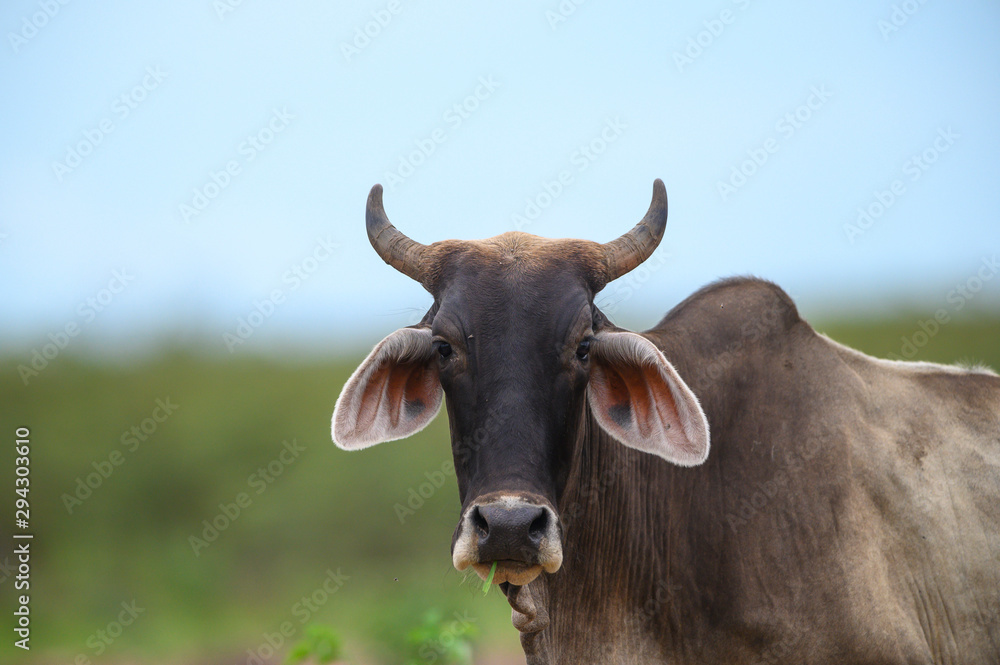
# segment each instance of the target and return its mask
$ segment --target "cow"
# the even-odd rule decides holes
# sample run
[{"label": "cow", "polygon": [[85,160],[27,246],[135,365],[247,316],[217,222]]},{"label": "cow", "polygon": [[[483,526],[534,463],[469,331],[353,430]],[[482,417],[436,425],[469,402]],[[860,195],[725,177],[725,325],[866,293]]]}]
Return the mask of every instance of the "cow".
[{"label": "cow", "polygon": [[814,331],[782,288],[758,278],[731,278],[708,285],[681,302],[652,328],[639,334],[615,326],[595,304],[595,294],[651,256],[666,230],[667,198],[663,182],[656,179],[648,212],[630,232],[606,244],[509,232],[484,240],[417,243],[388,222],[378,184],[368,196],[367,234],[379,257],[433,294],[433,304],[418,324],[395,331],[375,346],[344,386],[333,411],[332,436],[339,448],[354,450],[411,435],[428,424],[445,402],[462,511],[452,541],[453,566],[497,583],[509,602],[528,664],[668,663],[925,664],[1000,664],[1000,377],[988,369],[875,359]]}]

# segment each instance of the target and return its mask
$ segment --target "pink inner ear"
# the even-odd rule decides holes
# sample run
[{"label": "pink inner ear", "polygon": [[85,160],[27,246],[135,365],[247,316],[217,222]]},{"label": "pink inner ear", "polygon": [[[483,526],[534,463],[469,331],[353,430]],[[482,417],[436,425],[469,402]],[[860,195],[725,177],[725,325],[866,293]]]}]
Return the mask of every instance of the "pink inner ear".
[{"label": "pink inner ear", "polygon": [[411,418],[416,416],[431,408],[441,391],[437,372],[428,369],[426,364],[414,364],[408,373],[403,390],[403,405],[404,417]]},{"label": "pink inner ear", "polygon": [[668,430],[672,430],[679,435],[683,430],[674,395],[655,368],[646,367],[647,380],[646,384],[649,388],[648,397],[652,405],[657,411],[660,419]]},{"label": "pink inner ear", "polygon": [[362,410],[358,418],[358,429],[365,429],[372,426],[380,411],[384,409],[388,416],[390,428],[395,429],[399,427],[402,421],[416,417],[434,403],[438,386],[436,373],[428,370],[425,363],[384,363],[369,379],[367,393],[362,401]]},{"label": "pink inner ear", "polygon": [[359,408],[354,427],[358,431],[368,430],[372,427],[380,410],[383,399],[386,393],[387,380],[392,369],[390,365],[384,364],[372,373],[364,387],[364,391],[358,404]]},{"label": "pink inner ear", "polygon": [[414,372],[413,366],[408,364],[400,364],[393,368],[388,378],[384,392],[387,402],[390,426],[394,428],[398,427],[408,385]]},{"label": "pink inner ear", "polygon": [[655,367],[626,364],[615,366],[599,363],[593,368],[596,375],[591,379],[598,381],[599,400],[607,418],[625,431],[635,427],[637,436],[645,439],[661,434],[656,430],[680,428],[680,421],[673,395]]}]

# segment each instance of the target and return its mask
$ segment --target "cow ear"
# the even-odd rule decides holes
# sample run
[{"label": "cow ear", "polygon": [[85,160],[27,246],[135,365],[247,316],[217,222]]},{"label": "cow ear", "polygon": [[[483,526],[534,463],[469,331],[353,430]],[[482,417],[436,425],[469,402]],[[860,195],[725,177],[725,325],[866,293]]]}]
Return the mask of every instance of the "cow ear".
[{"label": "cow ear", "polygon": [[709,450],[709,429],[707,420],[695,396],[657,347],[644,337],[631,331],[599,332],[590,347],[591,366],[588,387],[588,401],[599,424],[608,434],[626,446],[650,453],[680,466],[696,466],[706,461]]},{"label": "cow ear", "polygon": [[332,421],[332,437],[337,446],[346,450],[357,450],[383,442],[406,437],[424,428],[438,414],[442,401],[442,391],[430,330],[425,328],[402,328],[382,340],[361,364],[346,383],[336,403]]}]

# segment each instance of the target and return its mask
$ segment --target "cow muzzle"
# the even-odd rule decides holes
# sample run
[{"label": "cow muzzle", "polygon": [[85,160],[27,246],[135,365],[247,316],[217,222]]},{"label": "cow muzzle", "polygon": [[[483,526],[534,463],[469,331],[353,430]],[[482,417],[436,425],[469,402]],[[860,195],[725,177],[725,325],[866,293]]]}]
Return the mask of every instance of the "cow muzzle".
[{"label": "cow muzzle", "polygon": [[492,583],[499,584],[506,582],[520,586],[526,585],[543,572],[555,573],[560,567],[563,559],[559,524],[555,511],[539,497],[506,495],[490,495],[482,497],[468,507],[459,523],[453,547],[453,564],[460,572],[471,566],[482,579],[488,579],[494,561],[498,564]]}]

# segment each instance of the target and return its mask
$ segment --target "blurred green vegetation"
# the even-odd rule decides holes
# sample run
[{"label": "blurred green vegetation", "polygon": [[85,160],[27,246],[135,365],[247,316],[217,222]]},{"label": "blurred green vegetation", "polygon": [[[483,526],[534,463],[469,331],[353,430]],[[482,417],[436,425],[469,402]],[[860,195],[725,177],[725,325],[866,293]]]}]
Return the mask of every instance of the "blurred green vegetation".
[{"label": "blurred green vegetation", "polygon": [[[33,648],[27,663],[73,662],[80,653],[93,662],[120,662],[127,657],[150,662],[253,663],[252,653],[277,662],[307,635],[308,624],[330,625],[343,640],[344,662],[400,662],[429,613],[442,625],[464,625],[478,632],[481,647],[518,653],[517,634],[510,625],[510,608],[496,590],[484,598],[479,577],[466,580],[451,567],[449,548],[459,509],[455,479],[440,472],[450,453],[445,415],[415,437],[355,453],[340,452],[330,441],[329,421],[338,391],[361,358],[288,364],[244,355],[207,359],[192,349],[174,350],[129,366],[62,354],[25,387],[15,369],[28,354],[7,352],[0,374],[0,423],[9,442],[16,427],[30,426],[32,451],[31,495]],[[942,324],[912,358],[918,360],[983,363],[1000,368],[1000,316],[979,315]],[[875,322],[830,321],[816,323],[817,329],[846,344],[881,357],[901,355],[905,337],[911,340],[928,316],[915,313]],[[109,644],[98,631],[113,634],[123,604],[134,601],[142,613]],[[96,489],[69,510],[66,501],[89,476]],[[0,645],[0,661],[26,656],[5,638]],[[158,400],[178,407],[159,424],[152,420]],[[13,583],[9,577],[0,582],[4,608],[13,607]],[[2,487],[13,487],[13,464],[2,463]],[[204,520],[225,526],[210,543]],[[2,533],[8,535],[12,500],[3,507]],[[0,539],[0,560],[11,557],[10,537]],[[14,623],[6,611],[0,625],[9,637]],[[129,431],[145,423],[148,433],[143,441]],[[191,536],[207,541],[196,554]]]},{"label": "blurred green vegetation", "polygon": [[[15,427],[30,427],[32,454],[31,494],[33,655],[55,654],[70,663],[79,653],[105,663],[132,653],[153,661],[180,658],[197,663],[247,662],[247,648],[266,656],[273,642],[281,655],[304,636],[303,627],[313,621],[332,626],[345,638],[345,654],[390,662],[427,609],[472,617],[487,644],[518,649],[505,600],[496,591],[484,599],[478,576],[469,582],[451,566],[450,543],[459,508],[455,479],[439,471],[451,454],[445,417],[413,438],[350,454],[339,450],[331,442],[329,419],[339,390],[360,359],[304,364],[285,364],[242,356],[214,360],[177,350],[128,368],[60,356],[25,387],[15,370],[25,357],[7,357],[0,375],[0,420],[12,439]],[[123,602],[135,601],[144,612],[101,654],[104,640],[95,634],[117,620]],[[196,553],[190,537],[204,538],[205,524],[225,513],[234,514],[240,492],[251,500],[214,540]],[[129,429],[152,417],[158,400],[178,406],[144,441],[135,444]],[[101,484],[70,513],[65,501],[88,476]],[[115,450],[125,460],[103,479],[93,465],[106,464]],[[283,442],[293,442],[305,450],[281,463]],[[0,643],[0,661],[21,653],[6,639]],[[0,584],[4,608],[15,593],[9,578]],[[3,487],[13,487],[13,465],[3,463]],[[395,506],[411,501],[416,510],[399,518]],[[0,560],[11,555],[10,538],[0,539]],[[3,507],[3,532],[9,533],[11,503]],[[1,626],[10,636],[11,614],[5,611]],[[280,633],[285,622],[295,631],[288,638]]]},{"label": "blurred green vegetation", "polygon": [[313,660],[322,665],[330,663],[341,657],[342,653],[341,639],[338,633],[329,627],[318,624],[311,624],[305,627],[305,637],[292,648],[285,659],[285,665],[297,665],[306,661]]}]

